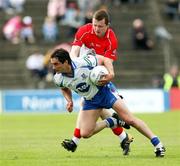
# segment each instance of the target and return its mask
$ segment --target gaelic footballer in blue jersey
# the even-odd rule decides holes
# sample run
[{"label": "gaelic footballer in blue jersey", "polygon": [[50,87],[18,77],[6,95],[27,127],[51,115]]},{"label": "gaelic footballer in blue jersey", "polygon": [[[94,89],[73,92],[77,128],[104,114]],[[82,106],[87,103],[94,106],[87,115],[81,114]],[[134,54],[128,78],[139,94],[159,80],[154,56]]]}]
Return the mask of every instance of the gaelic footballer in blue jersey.
[{"label": "gaelic footballer in blue jersey", "polygon": [[[57,62],[53,63],[57,59],[52,59],[52,63],[56,71],[56,73],[54,76],[54,81],[57,86],[61,87],[65,87],[70,89],[74,91],[80,95],[81,96],[85,97],[86,99],[90,99],[95,96],[95,95],[98,91],[98,87],[92,85],[92,84],[89,78],[89,74],[92,68],[96,66],[97,66],[97,60],[95,56],[91,55],[87,55],[87,56],[76,58],[70,62],[69,58],[67,62],[64,62],[64,60],[60,60],[65,63],[60,65],[62,66],[58,68],[57,65],[56,67]],[[61,51],[63,50],[59,50],[59,52]]]},{"label": "gaelic footballer in blue jersey", "polygon": [[[62,49],[59,49],[54,52],[51,57],[51,63],[56,73],[54,77],[54,81],[56,85],[60,87],[64,96],[67,101],[67,110],[72,113],[73,107],[73,101],[71,91],[72,90],[84,97],[83,107],[80,111],[79,121],[80,135],[84,138],[88,138],[105,128],[108,127],[112,128],[118,126],[118,120],[114,117],[110,117],[97,123],[97,119],[98,119],[103,108],[113,108],[124,121],[138,130],[142,134],[148,138],[155,147],[155,153],[157,157],[164,157],[165,153],[165,149],[163,145],[160,140],[143,121],[137,118],[129,111],[124,102],[122,98],[120,98],[117,92],[112,83],[109,83],[103,86],[97,86],[93,84],[89,81],[89,74],[92,68],[97,65],[97,61],[94,55],[87,55],[82,58],[78,58],[71,60],[68,52]],[[75,151],[76,146],[72,143],[75,148],[71,151]]]}]

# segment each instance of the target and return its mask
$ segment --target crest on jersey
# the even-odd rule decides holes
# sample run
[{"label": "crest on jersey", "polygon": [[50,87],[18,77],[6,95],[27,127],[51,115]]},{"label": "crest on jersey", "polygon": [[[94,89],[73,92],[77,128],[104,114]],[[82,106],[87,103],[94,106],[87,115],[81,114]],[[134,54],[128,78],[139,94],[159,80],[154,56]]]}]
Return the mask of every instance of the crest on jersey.
[{"label": "crest on jersey", "polygon": [[115,50],[117,49],[113,50],[113,54],[116,55],[117,50]]},{"label": "crest on jersey", "polygon": [[84,73],[80,75],[82,76],[81,77],[84,79],[86,79],[88,76]]}]

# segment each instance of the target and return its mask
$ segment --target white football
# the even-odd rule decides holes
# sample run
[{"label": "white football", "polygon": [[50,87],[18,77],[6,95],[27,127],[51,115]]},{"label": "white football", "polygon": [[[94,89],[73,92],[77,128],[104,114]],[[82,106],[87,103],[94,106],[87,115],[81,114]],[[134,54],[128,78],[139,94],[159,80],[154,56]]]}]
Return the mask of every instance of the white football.
[{"label": "white football", "polygon": [[108,74],[108,71],[105,66],[100,65],[95,67],[91,70],[90,75],[90,81],[96,85],[97,85],[98,82],[103,76]]}]

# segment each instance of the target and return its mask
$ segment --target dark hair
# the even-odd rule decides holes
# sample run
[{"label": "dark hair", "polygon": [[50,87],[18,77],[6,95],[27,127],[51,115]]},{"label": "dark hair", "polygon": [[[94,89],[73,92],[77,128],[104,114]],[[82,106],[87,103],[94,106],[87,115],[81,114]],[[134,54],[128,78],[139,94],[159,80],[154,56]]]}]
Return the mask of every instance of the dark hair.
[{"label": "dark hair", "polygon": [[99,21],[103,20],[104,18],[105,20],[105,24],[108,25],[109,23],[109,16],[106,10],[101,9],[97,11],[96,11],[93,16],[93,18]]},{"label": "dark hair", "polygon": [[56,50],[52,53],[51,58],[57,58],[59,62],[60,61],[62,64],[67,60],[69,65],[70,63],[71,65],[71,59],[69,53],[69,52],[64,49],[61,48]]}]

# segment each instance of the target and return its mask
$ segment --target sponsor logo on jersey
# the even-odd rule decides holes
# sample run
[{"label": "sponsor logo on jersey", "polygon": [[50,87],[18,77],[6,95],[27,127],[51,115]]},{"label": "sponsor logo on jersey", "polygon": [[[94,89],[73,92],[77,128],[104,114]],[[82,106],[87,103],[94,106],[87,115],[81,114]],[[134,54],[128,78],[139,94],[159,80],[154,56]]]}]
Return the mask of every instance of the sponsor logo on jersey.
[{"label": "sponsor logo on jersey", "polygon": [[76,87],[76,89],[80,92],[85,93],[83,92],[88,92],[90,87],[91,86],[86,83],[84,81],[83,83],[79,83]]}]

